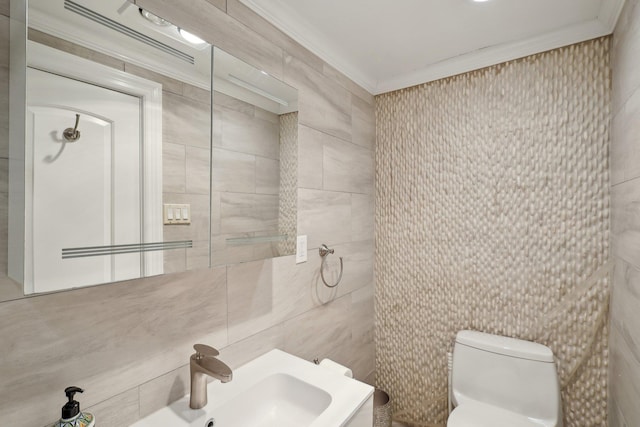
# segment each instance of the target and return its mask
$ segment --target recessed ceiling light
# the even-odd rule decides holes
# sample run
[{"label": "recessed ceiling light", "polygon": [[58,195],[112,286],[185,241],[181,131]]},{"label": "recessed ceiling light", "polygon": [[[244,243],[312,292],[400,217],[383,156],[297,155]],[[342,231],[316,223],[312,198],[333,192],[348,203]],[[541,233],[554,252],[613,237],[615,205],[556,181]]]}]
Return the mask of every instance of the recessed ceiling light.
[{"label": "recessed ceiling light", "polygon": [[190,43],[195,44],[202,44],[206,43],[206,42],[197,36],[184,30],[180,28],[178,30],[180,34],[184,39]]},{"label": "recessed ceiling light", "polygon": [[488,0],[471,0],[474,2],[486,2],[490,0]]},{"label": "recessed ceiling light", "polygon": [[154,24],[159,26],[163,26],[163,27],[172,25],[172,24],[164,19],[145,10],[139,7],[139,11],[142,16],[143,17],[150,22]]}]

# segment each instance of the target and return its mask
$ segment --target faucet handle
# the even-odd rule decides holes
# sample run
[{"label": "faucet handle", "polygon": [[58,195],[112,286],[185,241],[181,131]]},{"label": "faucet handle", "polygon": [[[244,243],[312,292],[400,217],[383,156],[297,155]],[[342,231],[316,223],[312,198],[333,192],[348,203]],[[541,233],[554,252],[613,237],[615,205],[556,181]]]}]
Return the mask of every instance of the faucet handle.
[{"label": "faucet handle", "polygon": [[196,344],[192,347],[195,349],[196,353],[196,359],[201,359],[206,356],[213,357],[215,357],[219,355],[219,351],[216,349],[207,345],[201,344]]}]

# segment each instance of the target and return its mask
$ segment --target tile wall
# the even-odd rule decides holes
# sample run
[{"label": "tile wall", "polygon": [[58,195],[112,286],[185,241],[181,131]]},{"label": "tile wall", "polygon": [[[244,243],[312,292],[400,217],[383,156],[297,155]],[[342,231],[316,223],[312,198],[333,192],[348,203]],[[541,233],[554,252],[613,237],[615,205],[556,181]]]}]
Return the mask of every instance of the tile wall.
[{"label": "tile wall", "polygon": [[395,419],[419,426],[443,425],[447,417],[447,354],[458,331],[466,328],[548,344],[557,358],[562,393],[565,427],[606,426],[607,412],[609,221],[609,171],[608,164],[610,104],[609,38],[605,37],[409,88],[377,96],[375,305],[376,309],[376,384],[392,394]]},{"label": "tile wall", "polygon": [[279,233],[280,138],[281,131],[280,120],[278,115],[224,94],[215,91],[214,96],[214,116],[212,196],[214,201],[213,209],[220,211],[220,217],[213,218],[212,229],[212,265],[229,264],[277,256],[278,243],[260,243],[236,245],[228,243],[227,239],[266,236],[276,237]]},{"label": "tile wall", "polygon": [[611,168],[612,200],[612,250],[614,263],[613,292],[611,308],[610,363],[609,378],[609,426],[614,427],[628,427],[640,425],[640,408],[637,403],[640,398],[640,336],[638,332],[640,325],[640,267],[640,72],[640,2],[636,0],[627,0],[614,33],[612,47],[612,60],[613,76]]},{"label": "tile wall", "polygon": [[[204,342],[222,349],[222,358],[234,368],[275,346],[307,359],[328,357],[352,367],[357,378],[368,379],[374,368],[373,321],[373,152],[375,141],[374,97],[244,7],[238,0],[191,1],[138,0],[140,6],[202,36],[223,49],[300,89],[298,162],[298,234],[309,235],[309,262],[295,266],[294,256],[224,266],[4,302],[0,303],[0,413],[2,424],[42,427],[55,421],[64,402],[63,387],[73,384],[87,389],[80,398],[83,407],[95,412],[101,427],[123,427],[186,393],[189,387],[187,361],[195,342]],[[346,263],[343,283],[332,293],[319,282],[319,257],[316,250],[321,242],[333,246]],[[6,96],[0,96],[0,138],[7,139]],[[0,1],[0,30],[6,33],[8,8],[6,0]],[[8,84],[6,62],[0,65],[1,90],[6,93]],[[6,153],[0,152],[0,162],[6,162]]]}]

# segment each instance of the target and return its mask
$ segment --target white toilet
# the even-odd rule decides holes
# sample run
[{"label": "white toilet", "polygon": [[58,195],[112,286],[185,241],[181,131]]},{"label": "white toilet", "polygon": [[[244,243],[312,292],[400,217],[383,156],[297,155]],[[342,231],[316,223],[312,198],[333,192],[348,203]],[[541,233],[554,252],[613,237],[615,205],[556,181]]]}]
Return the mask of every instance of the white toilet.
[{"label": "white toilet", "polygon": [[459,331],[456,337],[453,356],[452,383],[452,401],[455,408],[448,418],[447,427],[562,427],[562,409],[558,377],[552,351],[546,346],[531,342],[473,331]]}]

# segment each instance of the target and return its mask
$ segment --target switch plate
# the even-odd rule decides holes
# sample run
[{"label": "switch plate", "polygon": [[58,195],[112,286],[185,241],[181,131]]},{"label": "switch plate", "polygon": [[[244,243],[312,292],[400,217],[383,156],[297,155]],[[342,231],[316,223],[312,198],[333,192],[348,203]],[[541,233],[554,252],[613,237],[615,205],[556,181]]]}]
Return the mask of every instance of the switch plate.
[{"label": "switch plate", "polygon": [[191,223],[190,206],[189,204],[163,204],[163,221],[164,225],[188,225]]},{"label": "switch plate", "polygon": [[307,260],[307,235],[301,235],[297,237],[296,256],[296,264],[306,262]]}]

